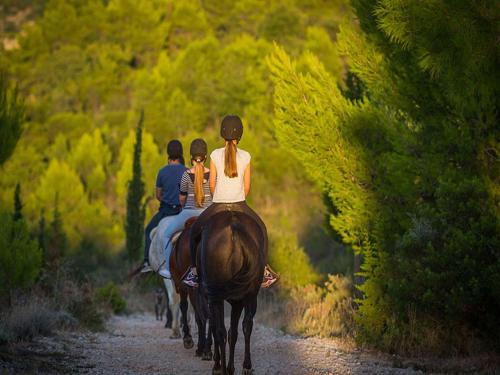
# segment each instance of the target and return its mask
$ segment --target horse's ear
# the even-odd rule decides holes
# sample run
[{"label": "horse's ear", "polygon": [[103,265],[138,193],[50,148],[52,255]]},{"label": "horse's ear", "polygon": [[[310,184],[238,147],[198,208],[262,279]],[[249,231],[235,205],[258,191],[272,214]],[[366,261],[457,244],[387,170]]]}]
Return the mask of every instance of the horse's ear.
[{"label": "horse's ear", "polygon": [[187,229],[191,227],[196,221],[198,218],[198,216],[193,216],[195,217],[192,217],[186,220],[184,228]]}]

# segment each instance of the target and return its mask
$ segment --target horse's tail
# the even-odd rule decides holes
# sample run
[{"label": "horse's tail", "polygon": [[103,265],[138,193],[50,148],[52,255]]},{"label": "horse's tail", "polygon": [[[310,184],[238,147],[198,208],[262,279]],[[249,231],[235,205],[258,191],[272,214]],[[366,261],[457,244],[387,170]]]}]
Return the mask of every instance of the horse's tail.
[{"label": "horse's tail", "polygon": [[234,299],[239,300],[249,293],[256,292],[259,290],[263,278],[263,274],[265,263],[265,256],[260,244],[255,241],[248,233],[237,217],[233,216],[230,225],[232,240],[233,252],[240,252],[243,259],[243,264],[240,270],[228,281],[221,285],[208,283],[205,285],[209,301],[216,300],[229,300]]}]

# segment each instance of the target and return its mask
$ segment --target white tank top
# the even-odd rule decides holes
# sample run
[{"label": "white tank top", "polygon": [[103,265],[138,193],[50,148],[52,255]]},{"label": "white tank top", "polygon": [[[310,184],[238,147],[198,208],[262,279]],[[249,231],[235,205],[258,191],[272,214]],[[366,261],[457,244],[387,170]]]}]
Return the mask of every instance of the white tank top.
[{"label": "white tank top", "polygon": [[246,151],[238,148],[236,155],[238,176],[233,178],[227,177],[224,173],[224,168],[225,148],[220,148],[213,151],[210,156],[211,159],[215,165],[217,173],[215,191],[211,202],[220,203],[231,203],[245,201],[244,184],[244,171],[250,162],[252,156]]}]

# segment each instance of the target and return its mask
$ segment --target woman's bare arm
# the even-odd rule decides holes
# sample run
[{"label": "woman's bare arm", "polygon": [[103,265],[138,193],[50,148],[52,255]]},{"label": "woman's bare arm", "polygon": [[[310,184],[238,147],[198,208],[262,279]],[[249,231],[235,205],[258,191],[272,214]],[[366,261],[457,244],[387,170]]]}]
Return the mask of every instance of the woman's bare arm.
[{"label": "woman's bare arm", "polygon": [[216,167],[213,161],[211,159],[210,164],[210,172],[209,183],[210,191],[213,196],[214,193],[216,184],[217,172]]},{"label": "woman's bare arm", "polygon": [[247,197],[250,191],[251,179],[251,166],[249,162],[246,168],[245,167],[244,176],[244,190],[245,198]]}]

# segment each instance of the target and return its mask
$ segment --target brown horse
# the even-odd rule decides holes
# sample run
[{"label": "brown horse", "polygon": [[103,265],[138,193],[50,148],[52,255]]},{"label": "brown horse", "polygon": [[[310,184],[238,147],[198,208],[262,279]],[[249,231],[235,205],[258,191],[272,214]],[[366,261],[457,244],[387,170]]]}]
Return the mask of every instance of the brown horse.
[{"label": "brown horse", "polygon": [[187,221],[184,229],[181,233],[173,247],[170,259],[170,269],[172,277],[176,290],[180,297],[181,323],[183,331],[183,337],[184,347],[188,349],[192,348],[194,344],[189,330],[189,326],[187,321],[188,297],[195,312],[196,323],[198,327],[198,344],[196,352],[196,356],[200,356],[204,360],[212,360],[212,354],[211,349],[212,339],[209,328],[207,334],[207,323],[209,314],[208,309],[208,303],[206,297],[200,292],[198,288],[193,289],[186,286],[181,280],[182,277],[188,269],[191,263],[189,247],[190,227],[197,218],[192,218]]},{"label": "brown horse", "polygon": [[[210,217],[201,234],[201,246],[197,254],[197,267],[201,281],[200,288],[207,295],[210,309],[210,323],[214,336],[215,346],[213,374],[234,374],[234,354],[238,331],[238,325],[241,314],[244,309],[243,328],[245,343],[245,350],[243,366],[243,374],[252,374],[252,368],[250,349],[250,340],[253,324],[253,320],[257,307],[257,297],[263,277],[267,256],[267,235],[255,219],[249,215],[241,212],[231,211],[222,211]],[[230,329],[228,336],[224,322],[224,299],[232,305]],[[229,358],[226,369],[226,340],[229,340]]]}]

